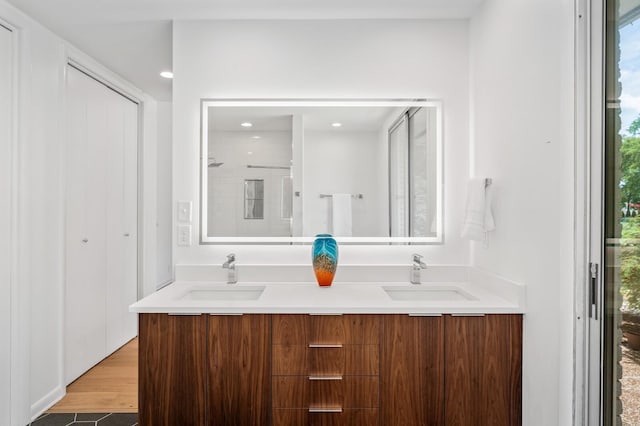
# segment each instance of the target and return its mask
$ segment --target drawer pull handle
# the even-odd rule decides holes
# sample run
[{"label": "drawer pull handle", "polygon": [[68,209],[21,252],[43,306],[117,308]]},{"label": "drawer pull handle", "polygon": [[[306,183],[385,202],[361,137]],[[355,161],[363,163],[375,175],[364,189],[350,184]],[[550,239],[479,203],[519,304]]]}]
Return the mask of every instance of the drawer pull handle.
[{"label": "drawer pull handle", "polygon": [[342,380],[344,376],[340,375],[333,375],[331,376],[308,376],[308,379],[311,381],[334,380]]},{"label": "drawer pull handle", "polygon": [[344,346],[341,344],[309,344],[308,347],[311,348],[341,348]]},{"label": "drawer pull handle", "polygon": [[342,407],[325,407],[327,408],[321,407],[309,407],[308,412],[311,413],[342,413],[343,410]]}]

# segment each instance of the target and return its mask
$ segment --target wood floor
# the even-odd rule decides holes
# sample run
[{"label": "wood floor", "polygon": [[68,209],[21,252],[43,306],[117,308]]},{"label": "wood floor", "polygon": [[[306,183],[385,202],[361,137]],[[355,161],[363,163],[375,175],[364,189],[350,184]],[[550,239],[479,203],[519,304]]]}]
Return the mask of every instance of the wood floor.
[{"label": "wood floor", "polygon": [[67,395],[47,412],[51,413],[135,413],[138,409],[138,339],[135,338],[79,378],[67,387]]}]

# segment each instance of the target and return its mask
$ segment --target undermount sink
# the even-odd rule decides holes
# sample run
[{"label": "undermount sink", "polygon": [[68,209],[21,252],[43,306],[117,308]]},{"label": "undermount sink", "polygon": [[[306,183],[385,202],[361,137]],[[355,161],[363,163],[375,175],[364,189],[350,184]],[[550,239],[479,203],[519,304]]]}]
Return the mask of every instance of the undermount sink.
[{"label": "undermount sink", "polygon": [[182,296],[181,299],[184,300],[235,301],[249,301],[259,299],[265,288],[265,286],[249,286],[235,287],[231,285],[227,287],[205,288],[200,288],[192,289]]},{"label": "undermount sink", "polygon": [[392,300],[397,301],[466,301],[475,300],[477,299],[458,287],[452,286],[431,286],[427,287],[422,285],[413,285],[411,286],[383,286],[383,289]]}]

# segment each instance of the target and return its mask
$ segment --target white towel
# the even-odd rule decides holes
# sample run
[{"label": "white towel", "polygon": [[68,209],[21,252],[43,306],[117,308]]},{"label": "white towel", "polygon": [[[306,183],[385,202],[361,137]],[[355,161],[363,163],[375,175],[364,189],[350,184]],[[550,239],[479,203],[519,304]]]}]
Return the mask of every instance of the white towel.
[{"label": "white towel", "polygon": [[335,236],[352,236],[352,199],[351,194],[332,194],[332,212],[333,234]]},{"label": "white towel", "polygon": [[468,182],[467,202],[461,236],[470,240],[481,241],[486,242],[487,232],[491,231],[495,229],[495,225],[491,209],[491,187],[486,185],[486,178],[473,178]]}]

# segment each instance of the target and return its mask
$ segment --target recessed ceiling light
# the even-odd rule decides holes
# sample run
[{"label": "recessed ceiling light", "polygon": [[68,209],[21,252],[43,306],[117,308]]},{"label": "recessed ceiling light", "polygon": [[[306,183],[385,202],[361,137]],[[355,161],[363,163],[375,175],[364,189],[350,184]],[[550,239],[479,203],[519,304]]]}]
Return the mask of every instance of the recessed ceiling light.
[{"label": "recessed ceiling light", "polygon": [[341,127],[342,125],[342,124],[338,122],[335,122],[330,125],[333,127]]},{"label": "recessed ceiling light", "polygon": [[253,124],[249,122],[245,122],[241,123],[241,126],[244,127],[248,128],[253,126]]},{"label": "recessed ceiling light", "polygon": [[249,154],[247,155],[251,155],[254,153],[250,151],[246,152]]},{"label": "recessed ceiling light", "polygon": [[160,74],[161,77],[168,79],[172,79],[174,76],[172,72],[170,71],[162,71]]},{"label": "recessed ceiling light", "polygon": [[251,139],[257,139],[255,140],[260,139],[261,139],[261,136],[257,135],[255,135],[251,137],[253,138]]}]

